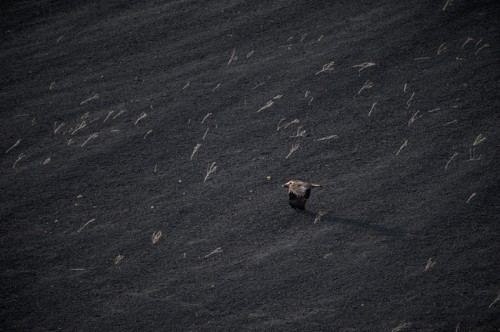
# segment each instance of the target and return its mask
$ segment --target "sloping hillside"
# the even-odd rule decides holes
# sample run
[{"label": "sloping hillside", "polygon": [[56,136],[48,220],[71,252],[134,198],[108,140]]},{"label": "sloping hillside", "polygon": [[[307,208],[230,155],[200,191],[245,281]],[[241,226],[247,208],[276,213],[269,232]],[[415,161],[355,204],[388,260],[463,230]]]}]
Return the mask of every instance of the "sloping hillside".
[{"label": "sloping hillside", "polygon": [[[241,1],[90,1],[66,2],[45,0],[35,3],[2,4],[1,78],[0,198],[1,330],[55,330],[262,331],[497,331],[500,327],[500,242],[499,93],[498,1]],[[289,208],[286,190],[280,186],[292,178],[322,183],[323,188],[313,190],[306,213]]]}]

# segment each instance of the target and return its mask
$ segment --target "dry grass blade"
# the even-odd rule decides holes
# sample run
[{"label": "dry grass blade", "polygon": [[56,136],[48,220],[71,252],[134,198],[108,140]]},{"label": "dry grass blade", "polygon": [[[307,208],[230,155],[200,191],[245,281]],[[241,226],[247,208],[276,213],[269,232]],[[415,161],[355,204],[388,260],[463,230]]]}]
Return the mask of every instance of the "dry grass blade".
[{"label": "dry grass blade", "polygon": [[445,168],[443,169],[447,170],[448,167],[451,162],[458,154],[456,151],[448,161],[446,164]]},{"label": "dry grass blade", "polygon": [[454,0],[447,0],[443,8],[442,7],[442,11],[445,11],[446,10],[448,6],[452,5]]},{"label": "dry grass blade", "polygon": [[151,240],[153,244],[156,244],[158,242],[162,235],[162,231],[160,230],[156,231],[154,231],[151,237]]},{"label": "dry grass blade", "polygon": [[122,260],[124,257],[125,256],[120,254],[116,256],[114,262],[115,265],[119,264]]},{"label": "dry grass blade", "polygon": [[486,136],[482,135],[484,134],[479,134],[475,139],[473,145],[474,146],[476,146],[482,143],[486,140]]},{"label": "dry grass blade", "polygon": [[209,166],[207,168],[207,172],[204,179],[204,181],[205,183],[210,175],[211,174],[215,172],[217,168],[216,163],[216,162],[211,163],[213,164],[209,164]]},{"label": "dry grass blade", "polygon": [[14,163],[12,168],[14,169],[19,161],[26,157],[27,156],[23,153],[19,154],[15,162]]},{"label": "dry grass blade", "polygon": [[257,111],[257,113],[261,112],[261,111],[266,109],[272,106],[274,102],[275,101],[271,100],[269,101],[262,107]]},{"label": "dry grass blade", "polygon": [[377,103],[375,101],[372,105],[372,106],[368,114],[368,117],[370,117],[374,109],[374,107],[375,107]]},{"label": "dry grass blade", "polygon": [[429,258],[426,264],[425,271],[426,271],[431,268],[435,266],[434,265],[437,263],[431,259],[433,258]]},{"label": "dry grass blade", "polygon": [[376,66],[376,63],[372,62],[366,62],[356,65],[354,65],[353,68],[359,68],[358,72],[359,72],[367,68],[374,66]]},{"label": "dry grass blade", "polygon": [[214,113],[208,112],[210,113],[207,113],[203,119],[202,118],[201,124],[202,124]]},{"label": "dry grass blade", "polygon": [[86,145],[89,141],[98,137],[98,133],[94,133],[90,135],[87,139],[81,146],[82,147]]},{"label": "dry grass blade", "polygon": [[470,202],[477,194],[475,191],[474,193],[472,193],[469,197],[466,202],[466,204],[469,204]]},{"label": "dry grass blade", "polygon": [[407,322],[408,323],[403,323],[392,329],[391,332],[397,332],[404,331],[404,330],[409,328],[413,325],[411,323]]},{"label": "dry grass blade", "polygon": [[190,158],[192,160],[194,156],[201,146],[202,145],[198,143],[194,148]]},{"label": "dry grass blade", "polygon": [[399,149],[396,154],[397,157],[402,150],[404,148],[408,145],[408,140],[405,140],[404,142]]},{"label": "dry grass blade", "polygon": [[326,215],[327,212],[325,212],[319,211],[316,216],[313,223],[315,224],[319,221],[320,221],[323,216]]},{"label": "dry grass blade", "polygon": [[236,51],[237,50],[233,49],[229,60],[227,64],[228,65],[230,65],[232,62],[237,60],[239,58],[236,55]]},{"label": "dry grass blade", "polygon": [[315,73],[315,75],[317,75],[324,72],[330,72],[334,70],[333,65],[334,67],[335,61],[332,61],[323,65],[322,69]]},{"label": "dry grass blade", "polygon": [[296,144],[292,145],[292,146],[288,154],[285,159],[287,159],[299,148],[299,144]]},{"label": "dry grass blade", "polygon": [[487,307],[490,308],[497,302],[500,301],[500,293],[499,293],[492,303]]},{"label": "dry grass blade", "polygon": [[146,112],[142,112],[138,119],[135,121],[134,125],[136,126],[138,122],[147,117],[147,113]]},{"label": "dry grass blade", "polygon": [[8,149],[7,149],[5,153],[7,154],[8,153],[13,149],[18,146],[21,142],[23,140],[19,139],[18,139],[15,144]]},{"label": "dry grass blade", "polygon": [[330,136],[326,136],[318,139],[315,141],[320,141],[333,139],[337,139],[338,137],[338,135],[328,135]]},{"label": "dry grass blade", "polygon": [[99,98],[100,97],[98,93],[93,92],[91,96],[87,99],[81,102],[80,105],[82,105],[88,102]]},{"label": "dry grass blade", "polygon": [[78,233],[88,225],[96,220],[97,219],[93,218],[91,219],[84,224],[77,232]]},{"label": "dry grass blade", "polygon": [[143,138],[143,140],[145,140],[147,136],[153,132],[153,130],[148,130],[148,131]]},{"label": "dry grass blade", "polygon": [[219,247],[215,249],[211,252],[205,256],[203,257],[206,258],[207,258],[215,254],[218,254],[223,252],[222,247]]},{"label": "dry grass blade", "polygon": [[357,95],[359,95],[363,90],[370,89],[373,87],[373,82],[372,82],[369,80],[367,80],[363,85],[359,91],[358,91]]}]

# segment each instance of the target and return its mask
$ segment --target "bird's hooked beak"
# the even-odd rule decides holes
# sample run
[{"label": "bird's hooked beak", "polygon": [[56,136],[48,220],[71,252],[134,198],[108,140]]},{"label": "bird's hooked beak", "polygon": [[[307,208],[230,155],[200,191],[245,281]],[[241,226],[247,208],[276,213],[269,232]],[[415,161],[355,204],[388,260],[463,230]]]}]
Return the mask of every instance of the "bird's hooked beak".
[{"label": "bird's hooked beak", "polygon": [[282,187],[287,188],[289,187],[289,183],[286,183],[282,185]]}]

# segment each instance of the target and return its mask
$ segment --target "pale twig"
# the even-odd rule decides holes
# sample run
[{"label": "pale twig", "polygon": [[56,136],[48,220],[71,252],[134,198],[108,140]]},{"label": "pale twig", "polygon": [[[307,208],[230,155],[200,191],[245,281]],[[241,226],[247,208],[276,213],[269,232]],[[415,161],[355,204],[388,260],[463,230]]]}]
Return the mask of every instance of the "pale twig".
[{"label": "pale twig", "polygon": [[213,164],[209,164],[208,168],[207,166],[207,171],[206,175],[204,179],[204,182],[206,182],[206,181],[210,175],[211,174],[215,172],[217,168],[216,163],[216,162],[211,163]]},{"label": "pale twig", "polygon": [[192,160],[194,156],[201,146],[202,145],[198,143],[194,148],[190,158]]},{"label": "pale twig", "polygon": [[266,109],[272,106],[274,102],[275,101],[271,100],[269,101],[262,107],[257,111],[257,113],[261,112],[261,111]]},{"label": "pale twig", "polygon": [[185,89],[190,86],[190,82],[187,82],[182,89],[184,90]]},{"label": "pale twig", "polygon": [[469,160],[466,161],[477,161],[481,159],[481,155],[478,156],[480,157],[476,157],[475,151],[475,147],[473,147],[469,149]]},{"label": "pale twig", "polygon": [[491,304],[490,304],[488,308],[491,308],[496,302],[500,301],[500,292]]},{"label": "pale twig", "polygon": [[305,137],[306,130],[301,130],[302,126],[299,126],[297,129],[296,133],[294,135],[290,136],[291,138],[304,137]]},{"label": "pale twig", "polygon": [[406,82],[404,85],[403,92],[407,93],[406,92],[408,84]]},{"label": "pale twig", "polygon": [[223,252],[222,247],[218,247],[208,254],[203,257],[206,258],[207,258],[215,254],[218,254]]},{"label": "pale twig", "polygon": [[323,36],[322,34],[318,39],[317,41],[320,42],[318,41],[322,41],[320,40],[324,37]]},{"label": "pale twig", "polygon": [[96,220],[97,219],[93,218],[91,219],[84,224],[77,232],[78,233],[84,228],[88,225]]},{"label": "pale twig", "polygon": [[285,118],[282,118],[279,122],[277,127],[277,131],[278,131],[283,128],[285,129],[292,124],[299,123],[300,121],[299,119],[295,119],[280,126],[281,122],[285,120]]},{"label": "pale twig", "polygon": [[120,110],[120,112],[112,118],[115,119],[120,116],[120,115],[125,113],[125,111],[124,110]]},{"label": "pale twig", "polygon": [[26,157],[27,156],[23,153],[19,154],[15,162],[14,163],[12,168],[14,169],[19,161]]},{"label": "pale twig", "polygon": [[469,197],[466,202],[466,204],[469,204],[472,199],[473,198],[478,194],[475,192],[473,193],[469,196]]},{"label": "pale twig", "polygon": [[218,85],[211,90],[213,92],[220,87],[220,83],[218,84],[216,84]]},{"label": "pale twig", "polygon": [[299,148],[299,144],[293,144],[288,154],[285,158],[286,159],[287,159]]},{"label": "pale twig", "polygon": [[81,102],[80,105],[82,105],[88,102],[99,98],[99,94],[98,94],[94,92],[93,92],[91,96],[87,99]]},{"label": "pale twig", "polygon": [[81,146],[82,147],[88,143],[89,141],[98,137],[98,133],[94,133],[90,135],[87,139]]},{"label": "pale twig", "polygon": [[254,51],[253,49],[252,51],[248,52],[246,56],[247,59],[251,57],[253,55]]},{"label": "pale twig", "polygon": [[405,140],[404,142],[399,149],[396,154],[397,157],[402,150],[404,148],[408,145],[408,140]]},{"label": "pale twig", "polygon": [[70,134],[73,135],[78,131],[86,127],[87,124],[85,120],[83,120],[75,129],[71,128],[70,130]]},{"label": "pale twig", "polygon": [[148,131],[143,138],[144,141],[148,135],[154,131],[152,130],[148,130]]},{"label": "pale twig", "polygon": [[109,111],[107,116],[106,117],[103,121],[105,123],[108,119],[114,112],[114,110],[110,110],[112,111]]},{"label": "pale twig", "polygon": [[115,265],[119,264],[124,257],[125,256],[120,254],[116,256],[114,262]]},{"label": "pale twig", "polygon": [[210,127],[207,127],[207,128],[202,138],[202,140],[206,140],[205,139],[209,131]]},{"label": "pale twig", "polygon": [[8,153],[13,149],[19,145],[21,143],[22,139],[18,139],[14,145],[12,146],[8,149],[7,149],[5,153],[7,154]]},{"label": "pale twig", "polygon": [[443,8],[442,7],[442,11],[445,11],[449,5],[452,5],[454,0],[447,0]]},{"label": "pale twig", "polygon": [[435,108],[433,109],[427,111],[431,113],[433,112],[438,111],[440,110],[439,106],[438,108]]},{"label": "pale twig", "polygon": [[484,39],[482,38],[481,37],[475,45],[475,48],[477,48],[482,41]]},{"label": "pale twig", "polygon": [[210,112],[208,113],[207,113],[203,119],[202,118],[201,124],[203,124],[208,118],[209,117],[213,114]]},{"label": "pale twig", "polygon": [[51,162],[51,157],[48,157],[43,163],[43,165],[45,165]]},{"label": "pale twig", "polygon": [[435,266],[434,265],[437,263],[431,259],[433,258],[429,258],[426,264],[425,271],[426,271],[431,268]]},{"label": "pale twig", "polygon": [[479,134],[474,141],[473,146],[476,146],[482,143],[486,140],[486,138],[483,134]]},{"label": "pale twig", "polygon": [[446,45],[445,47],[446,43],[442,43],[439,47],[437,51],[437,55],[440,55],[443,51],[447,49]]},{"label": "pale twig", "polygon": [[466,45],[467,44],[475,39],[472,39],[474,38],[468,37],[464,43],[462,44],[461,49],[463,49]]},{"label": "pale twig", "polygon": [[66,124],[63,122],[58,125],[57,124],[57,120],[54,124],[54,134],[57,134],[60,129]]},{"label": "pale twig", "polygon": [[316,140],[316,141],[320,141],[333,139],[337,139],[338,137],[338,135],[328,135],[330,136],[323,137]]},{"label": "pale twig", "polygon": [[151,237],[152,243],[155,244],[158,242],[162,235],[162,231],[160,230],[156,231],[154,231]]},{"label": "pale twig", "polygon": [[408,123],[408,128],[417,118],[417,116],[420,111],[418,110],[417,110],[410,119]]},{"label": "pale twig", "polygon": [[459,122],[458,121],[457,119],[453,120],[442,125],[444,126],[449,125],[455,123]]},{"label": "pale twig", "polygon": [[358,72],[359,72],[365,69],[376,65],[376,63],[372,62],[366,62],[356,65],[354,65],[353,68],[359,68]]},{"label": "pale twig", "polygon": [[138,122],[143,119],[147,117],[147,113],[146,112],[142,112],[138,119],[135,121],[134,125],[137,125]]},{"label": "pale twig", "polygon": [[308,97],[311,91],[310,90],[306,90],[304,96],[306,99]]},{"label": "pale twig", "polygon": [[485,44],[478,49],[477,50],[474,55],[475,55],[476,57],[479,52],[481,50],[486,47],[487,47],[491,46],[489,44]]},{"label": "pale twig", "polygon": [[232,62],[237,60],[239,58],[236,55],[236,51],[237,50],[233,49],[229,60],[227,64],[228,65],[230,65]]},{"label": "pale twig", "polygon": [[315,75],[317,75],[324,72],[330,72],[334,70],[333,65],[334,67],[335,61],[332,61],[323,65],[322,69],[315,73]]},{"label": "pale twig", "polygon": [[371,89],[373,86],[373,82],[372,82],[369,80],[367,80],[363,85],[359,91],[358,91],[357,95],[359,95],[363,90],[367,89]]},{"label": "pale twig", "polygon": [[322,216],[323,216],[328,212],[325,212],[319,211],[316,216],[313,223],[315,224],[319,221],[321,220]]},{"label": "pale twig", "polygon": [[448,167],[450,163],[458,154],[456,151],[448,161],[446,164],[444,169],[447,170]]},{"label": "pale twig", "polygon": [[372,110],[373,112],[375,105],[376,107],[377,102],[374,102],[372,105],[372,106],[368,114],[368,116],[369,118],[372,113]]},{"label": "pale twig", "polygon": [[413,92],[410,97],[407,101],[406,103],[407,105],[407,109],[411,106],[411,102],[414,96],[415,96],[415,92]]},{"label": "pale twig", "polygon": [[403,323],[392,329],[391,332],[399,332],[411,327],[412,325],[412,323],[408,322],[407,323]]}]

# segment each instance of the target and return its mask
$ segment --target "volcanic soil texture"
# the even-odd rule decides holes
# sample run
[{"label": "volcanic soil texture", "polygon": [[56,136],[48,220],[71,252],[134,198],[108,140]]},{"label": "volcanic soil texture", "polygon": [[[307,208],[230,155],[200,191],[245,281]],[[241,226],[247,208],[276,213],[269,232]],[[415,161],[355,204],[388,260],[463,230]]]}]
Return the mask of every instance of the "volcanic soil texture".
[{"label": "volcanic soil texture", "polygon": [[[0,330],[13,331],[497,331],[500,327],[500,223],[499,2],[482,0],[334,1],[193,1],[78,1],[42,0],[1,4],[1,8],[0,217]],[[288,194],[282,184],[294,178],[324,185],[313,190],[305,212],[297,212],[288,205]]]}]

